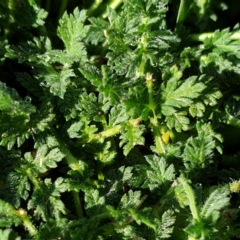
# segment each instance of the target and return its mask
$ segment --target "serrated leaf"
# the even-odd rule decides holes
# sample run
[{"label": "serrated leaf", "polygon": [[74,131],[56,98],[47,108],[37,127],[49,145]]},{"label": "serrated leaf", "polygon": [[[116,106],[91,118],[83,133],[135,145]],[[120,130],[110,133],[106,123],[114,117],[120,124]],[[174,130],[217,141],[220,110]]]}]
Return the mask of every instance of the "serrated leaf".
[{"label": "serrated leaf", "polygon": [[28,161],[32,162],[37,169],[38,171],[43,173],[47,171],[48,168],[56,168],[57,166],[57,162],[61,161],[63,159],[64,155],[58,148],[54,148],[49,151],[49,148],[46,146],[48,145],[41,145],[37,150],[35,158],[33,160],[27,156],[30,156],[26,154],[25,155],[25,159],[28,159]]},{"label": "serrated leaf", "polygon": [[87,65],[83,68],[84,67],[79,68],[79,70],[85,78],[91,82],[93,86],[99,86],[101,84],[102,80],[100,73],[100,72],[97,68],[97,67],[91,65]]},{"label": "serrated leaf", "polygon": [[62,178],[58,178],[53,185],[51,179],[45,179],[45,181],[41,183],[39,183],[39,187],[34,189],[34,191],[30,200],[29,200],[27,205],[28,209],[35,209],[34,213],[37,218],[41,217],[42,219],[46,221],[46,219],[50,217],[50,216],[56,218],[60,218],[61,214],[66,214],[67,210],[62,201],[60,198],[60,194],[61,192],[65,192],[67,189],[67,185],[63,180]]},{"label": "serrated leaf", "polygon": [[9,109],[12,105],[13,103],[14,105],[14,99],[12,99],[17,97],[15,92],[12,91],[12,94],[9,90],[4,84],[0,82],[0,110],[3,111]]},{"label": "serrated leaf", "polygon": [[79,69],[85,78],[91,82],[96,88],[97,86],[97,90],[102,94],[103,98],[107,99],[112,105],[114,105],[120,102],[123,87],[120,83],[118,78],[109,68],[104,65],[102,65],[101,69],[101,73],[96,67],[90,66],[91,67],[87,66],[84,70],[83,68],[79,68]]},{"label": "serrated leaf", "polygon": [[6,201],[16,208],[19,208],[21,203],[21,198],[25,200],[29,197],[31,187],[28,179],[24,170],[17,168],[16,170],[11,172],[6,175],[5,183],[0,190],[0,198],[5,201]]},{"label": "serrated leaf", "polygon": [[118,206],[119,209],[136,208],[138,207],[141,202],[141,193],[142,192],[138,191],[133,192],[131,189],[128,193],[129,194],[124,194],[122,197],[120,202]]},{"label": "serrated leaf", "polygon": [[183,159],[186,164],[187,168],[191,169],[192,168],[198,167],[203,168],[207,166],[205,165],[210,163],[208,162],[211,162],[211,158],[213,154],[214,148],[219,149],[216,147],[220,147],[220,143],[222,140],[220,135],[215,133],[212,129],[210,124],[205,124],[201,125],[200,123],[197,123],[198,137],[193,138],[193,137],[189,138],[187,141],[184,151],[183,155]]},{"label": "serrated leaf", "polygon": [[121,191],[126,183],[128,184],[128,181],[131,179],[132,175],[132,167],[128,167],[122,166],[120,168],[108,171],[105,177],[105,184],[106,184],[103,192],[105,195],[107,200],[113,201],[113,199],[115,200],[119,198],[121,195],[115,194],[120,191]]},{"label": "serrated leaf", "polygon": [[109,126],[114,127],[112,126],[116,126],[116,125],[126,121],[130,118],[129,117],[126,112],[126,111],[122,106],[122,104],[120,104],[118,105],[113,107],[110,112],[109,117]]},{"label": "serrated leaf", "polygon": [[36,20],[37,19],[35,24],[33,24],[34,27],[43,26],[45,23],[44,19],[47,17],[48,13],[43,9],[40,9],[35,12],[37,12],[37,16]]},{"label": "serrated leaf", "polygon": [[63,40],[66,50],[66,54],[68,55],[70,63],[71,62],[77,61],[86,62],[87,60],[86,55],[87,55],[85,47],[83,43],[81,42],[86,35],[87,35],[89,28],[88,26],[84,26],[84,21],[85,21],[87,17],[86,12],[85,10],[79,11],[77,7],[73,12],[73,14],[69,14],[69,16],[66,12],[62,17],[59,22],[58,33],[59,37]]},{"label": "serrated leaf", "polygon": [[66,89],[70,82],[71,77],[74,77],[75,75],[73,71],[73,70],[68,67],[63,67],[60,72],[55,69],[51,66],[46,66],[46,73],[42,72],[41,78],[44,79],[46,86],[50,88],[50,91],[53,95],[58,96],[63,99],[66,91]]},{"label": "serrated leaf", "polygon": [[18,82],[20,82],[22,86],[23,86],[32,94],[39,98],[43,95],[43,92],[40,85],[39,84],[34,78],[30,76],[30,74],[23,72],[25,73],[16,73],[16,75]]},{"label": "serrated leaf", "polygon": [[231,37],[233,33],[229,28],[227,28],[220,31],[221,30],[216,30],[212,36],[208,38],[205,38],[204,42],[204,46],[206,49],[210,49],[213,48],[213,51],[217,52],[220,51],[221,53],[225,53],[225,56],[228,56],[233,55],[238,58],[240,58],[240,56],[238,53],[240,48],[239,47],[239,40],[233,40]]},{"label": "serrated leaf", "polygon": [[15,214],[15,210],[13,206],[10,204],[0,199],[0,227],[11,227],[12,225],[19,226],[21,223],[22,222],[20,218]]},{"label": "serrated leaf", "polygon": [[93,92],[89,94],[85,92],[83,92],[80,96],[77,104],[75,105],[76,109],[80,111],[80,115],[83,120],[83,118],[89,120],[94,119],[94,121],[98,122],[102,122],[103,120],[102,114],[103,116],[104,114],[103,110],[105,110],[104,107],[107,107],[108,103],[107,105],[105,101],[104,103],[104,99],[100,96],[97,97],[95,93],[93,93]]},{"label": "serrated leaf", "polygon": [[171,210],[166,210],[168,211],[164,212],[162,216],[160,225],[157,230],[156,239],[165,239],[170,238],[172,233],[174,229],[174,226],[173,226],[176,220],[176,218],[173,211]]},{"label": "serrated leaf", "polygon": [[205,107],[203,103],[199,102],[195,103],[194,103],[190,105],[189,111],[192,117],[202,117],[205,111]]},{"label": "serrated leaf", "polygon": [[80,122],[76,122],[71,125],[67,131],[70,138],[75,138],[79,137],[79,132],[83,126],[83,123],[79,121]]},{"label": "serrated leaf", "polygon": [[112,149],[112,142],[110,141],[108,141],[103,143],[102,147],[99,148],[101,149],[96,149],[95,152],[94,157],[95,155],[95,159],[101,162],[106,165],[111,163],[113,162],[115,157],[116,157],[117,153],[113,147]]},{"label": "serrated leaf", "polygon": [[1,240],[21,240],[21,237],[17,236],[17,234],[11,229],[0,229],[0,232]]},{"label": "serrated leaf", "polygon": [[90,215],[95,214],[99,212],[101,212],[102,208],[105,203],[105,197],[100,195],[98,190],[96,189],[88,189],[85,193],[85,197],[84,197],[86,205],[85,206],[85,207],[87,211]]},{"label": "serrated leaf", "polygon": [[70,223],[69,222],[67,218],[61,217],[62,218],[54,219],[52,218],[47,220],[46,222],[42,222],[39,228],[39,238],[42,239],[51,239],[53,240],[61,237],[62,238],[70,238],[70,232],[69,234],[70,228],[66,228],[66,225]]},{"label": "serrated leaf", "polygon": [[[210,195],[204,204],[201,210],[200,214],[203,218],[207,219],[211,217],[215,212],[218,212],[228,205],[229,205],[230,201],[230,196],[229,198],[230,191],[228,186],[223,186],[215,189]],[[218,219],[214,219],[215,221]]]},{"label": "serrated leaf", "polygon": [[[2,109],[0,116],[0,120],[1,124],[0,129],[0,145],[7,146],[9,151],[17,141],[19,148],[23,142],[31,136],[29,129],[29,123],[31,120],[31,116],[36,112],[36,108],[31,104],[31,99],[26,98],[24,101],[18,95],[16,91],[12,89],[7,87],[3,84],[0,84],[0,102]],[[21,123],[21,125],[18,124]]]},{"label": "serrated leaf", "polygon": [[174,112],[174,110],[168,110],[168,108],[172,109],[176,109],[190,106],[195,98],[199,97],[201,93],[205,88],[205,85],[202,83],[198,83],[197,81],[197,77],[193,76],[185,80],[181,83],[178,78],[173,77],[167,81],[166,86],[162,85],[161,89],[162,109],[162,113],[166,116],[168,116]]},{"label": "serrated leaf", "polygon": [[213,88],[209,90],[204,94],[203,99],[203,103],[204,101],[205,105],[214,106],[217,104],[219,99],[222,98],[223,94],[222,96],[221,90],[220,92],[217,88]]},{"label": "serrated leaf", "polygon": [[172,164],[168,166],[164,158],[161,158],[155,155],[149,155],[145,157],[150,166],[150,168],[151,169],[147,170],[147,175],[150,186],[152,184],[150,183],[155,183],[159,188],[162,184],[166,184],[173,180],[175,176],[174,170],[174,166]]},{"label": "serrated leaf", "polygon": [[97,45],[99,42],[103,42],[105,40],[104,31],[108,26],[108,22],[103,19],[99,18],[89,18],[90,23],[91,21],[91,25],[89,31],[89,32],[86,37],[86,41],[92,43],[93,45]]},{"label": "serrated leaf", "polygon": [[145,129],[144,125],[136,125],[135,123],[127,122],[129,123],[125,124],[122,135],[120,137],[121,140],[119,145],[121,146],[119,147],[123,146],[123,151],[125,156],[129,153],[134,146],[138,144],[141,145],[143,145],[145,140],[143,136],[142,136]]},{"label": "serrated leaf", "polygon": [[185,131],[189,129],[189,125],[190,123],[189,118],[186,117],[186,112],[174,112],[176,113],[172,113],[172,115],[166,117],[166,125],[167,125],[169,129],[176,129],[177,132],[180,132]]},{"label": "serrated leaf", "polygon": [[182,173],[181,175],[178,179],[182,187],[183,191],[185,194],[186,198],[183,200],[187,199],[189,207],[190,208],[193,219],[197,221],[198,222],[200,222],[199,210],[197,205],[196,202],[196,196],[193,189],[189,183],[189,180],[185,178],[185,177]]}]

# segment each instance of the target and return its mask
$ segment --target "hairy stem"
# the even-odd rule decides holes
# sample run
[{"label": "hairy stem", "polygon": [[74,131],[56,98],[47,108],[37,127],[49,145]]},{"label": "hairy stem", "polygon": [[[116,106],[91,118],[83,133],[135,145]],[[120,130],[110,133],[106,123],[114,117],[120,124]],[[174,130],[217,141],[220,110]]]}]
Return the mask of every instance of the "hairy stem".
[{"label": "hairy stem", "polygon": [[83,218],[82,205],[79,197],[79,193],[75,191],[70,192],[72,193],[73,198],[75,205],[77,215],[80,219]]},{"label": "hairy stem", "polygon": [[25,228],[29,231],[30,235],[36,237],[38,235],[38,231],[37,230],[29,218],[26,211],[24,209],[20,209],[17,211],[15,211],[16,215],[21,219]]},{"label": "hairy stem", "polygon": [[[123,127],[122,124],[121,124],[114,126],[107,129],[99,133],[97,133],[92,137],[87,140],[88,143],[98,140],[107,138],[111,137],[120,133]],[[134,125],[138,124],[141,120],[140,118],[135,118],[137,119],[132,119],[128,121],[129,123]],[[127,125],[127,122],[126,123]]]},{"label": "hairy stem", "polygon": [[113,127],[103,131],[94,135],[94,137],[92,137],[92,138],[87,141],[89,142],[93,142],[91,141],[97,140],[104,139],[115,135],[119,133],[120,133],[120,132],[122,128],[122,126],[121,125],[117,125]]},{"label": "hairy stem", "polygon": [[160,129],[157,117],[155,111],[156,105],[154,101],[153,94],[153,82],[152,75],[151,73],[147,73],[146,76],[146,85],[148,90],[149,100],[148,106],[151,111],[152,111],[153,115],[153,116],[150,120],[152,127],[152,129],[157,150],[159,154],[164,154],[166,153],[163,140],[162,139],[160,132]]},{"label": "hairy stem", "polygon": [[[148,37],[145,32],[144,32],[142,36],[141,37],[140,47],[142,55],[141,62],[138,70],[136,74],[137,77],[141,77],[145,75],[146,61],[147,61],[145,52],[147,48],[148,43],[147,41],[147,37]],[[148,20],[148,18],[144,17],[142,18],[142,22],[144,26],[145,31],[147,32]]]}]

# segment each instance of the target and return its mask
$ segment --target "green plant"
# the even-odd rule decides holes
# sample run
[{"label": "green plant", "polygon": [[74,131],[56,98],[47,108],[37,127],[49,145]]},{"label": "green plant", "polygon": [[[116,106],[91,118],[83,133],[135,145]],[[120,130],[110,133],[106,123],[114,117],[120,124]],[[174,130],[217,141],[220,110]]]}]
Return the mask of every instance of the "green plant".
[{"label": "green plant", "polygon": [[6,24],[1,24],[0,127],[0,234],[3,239],[141,239],[233,239],[239,236],[240,171],[239,166],[238,142],[230,138],[240,132],[239,103],[239,27],[223,28],[218,20],[229,5],[223,1],[207,0],[203,1],[171,0],[91,1],[88,5],[83,1],[80,5],[83,9],[75,8],[72,13],[63,13],[68,7],[68,1],[62,1],[57,15],[59,20],[57,28],[44,21],[51,16],[51,6],[45,1],[5,1],[0,2],[0,17],[6,20]]}]

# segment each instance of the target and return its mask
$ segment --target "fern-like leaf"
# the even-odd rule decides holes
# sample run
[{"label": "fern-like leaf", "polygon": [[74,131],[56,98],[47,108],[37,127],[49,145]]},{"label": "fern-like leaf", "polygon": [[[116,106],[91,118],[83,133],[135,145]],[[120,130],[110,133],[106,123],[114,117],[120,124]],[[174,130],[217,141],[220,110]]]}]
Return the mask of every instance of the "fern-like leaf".
[{"label": "fern-like leaf", "polygon": [[131,122],[126,122],[128,123],[124,124],[124,128],[121,136],[120,147],[123,146],[124,152],[125,157],[131,150],[135,145],[140,144],[138,145],[143,145],[145,140],[143,136],[142,136],[145,129],[144,125],[140,125],[138,124],[138,120]]},{"label": "fern-like leaf", "polygon": [[177,111],[177,109],[188,107],[193,103],[193,99],[195,99],[199,97],[201,93],[205,88],[204,84],[202,83],[197,82],[197,77],[193,76],[182,82],[178,80],[181,80],[179,79],[174,77],[168,80],[165,86],[163,85],[161,89],[162,109],[162,113],[166,116],[168,116],[172,114]]},{"label": "fern-like leaf", "polygon": [[79,61],[84,62],[86,62],[86,52],[84,44],[81,42],[86,35],[87,35],[89,28],[88,26],[84,26],[84,22],[87,18],[86,11],[82,10],[83,11],[79,11],[77,7],[72,14],[68,15],[66,12],[60,20],[58,29],[58,33],[59,37],[63,40],[69,60],[69,62]]},{"label": "fern-like leaf", "polygon": [[151,169],[147,170],[147,176],[149,180],[148,184],[150,189],[152,190],[161,186],[167,184],[174,179],[175,175],[174,171],[174,167],[172,164],[168,166],[164,158],[161,158],[155,155],[150,155],[145,157],[150,166],[150,168]]},{"label": "fern-like leaf", "polygon": [[197,123],[198,137],[193,138],[193,137],[189,138],[187,141],[186,146],[184,150],[183,157],[183,159],[188,169],[200,168],[204,168],[208,164],[211,162],[211,158],[213,155],[214,148],[221,152],[221,147],[220,143],[222,142],[222,139],[220,135],[215,133],[212,129],[210,124],[206,124],[202,125],[201,123]]},{"label": "fern-like leaf", "polygon": [[222,186],[217,188],[210,194],[210,195],[202,207],[200,214],[203,218],[207,219],[211,218],[212,221],[216,222],[218,218],[220,215],[220,211],[225,207],[229,205],[230,201],[229,195],[230,193],[229,186]]}]

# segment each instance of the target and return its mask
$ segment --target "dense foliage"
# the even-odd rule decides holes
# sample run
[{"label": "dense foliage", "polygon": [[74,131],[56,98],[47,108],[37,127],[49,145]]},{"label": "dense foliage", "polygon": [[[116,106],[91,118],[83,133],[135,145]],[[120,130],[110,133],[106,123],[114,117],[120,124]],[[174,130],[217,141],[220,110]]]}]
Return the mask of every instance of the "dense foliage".
[{"label": "dense foliage", "polygon": [[240,236],[239,216],[240,198],[239,132],[240,124],[240,33],[237,16],[240,12],[240,5],[234,1],[214,0],[154,0],[68,1],[1,0],[0,5],[0,72],[0,235],[2,240],[13,239],[149,239],[230,240]]}]

